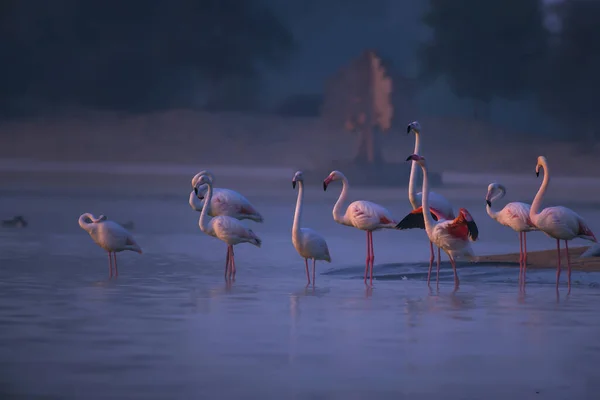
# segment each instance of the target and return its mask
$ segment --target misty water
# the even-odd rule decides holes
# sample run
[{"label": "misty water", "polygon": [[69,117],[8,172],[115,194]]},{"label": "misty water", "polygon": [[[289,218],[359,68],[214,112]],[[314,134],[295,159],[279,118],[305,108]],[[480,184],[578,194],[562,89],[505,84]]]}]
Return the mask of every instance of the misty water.
[{"label": "misty water", "polygon": [[[453,294],[452,271],[444,255],[439,290],[429,290],[425,284],[428,246],[424,231],[382,231],[374,234],[376,280],[371,290],[363,284],[366,234],[337,224],[331,219],[332,202],[315,188],[308,190],[303,224],[319,231],[329,242],[333,263],[318,264],[316,287],[307,287],[303,261],[291,245],[290,232],[296,193],[290,187],[276,194],[248,196],[265,217],[265,224],[248,223],[264,241],[261,249],[248,245],[236,246],[237,278],[229,285],[223,279],[226,245],[199,232],[198,215],[187,206],[188,187],[178,195],[139,195],[134,192],[117,196],[84,191],[2,192],[0,207],[3,220],[22,213],[30,223],[26,229],[0,229],[0,393],[2,398],[42,399],[259,399],[507,399],[583,399],[594,398],[600,388],[597,371],[600,354],[599,274],[573,271],[573,292],[567,297],[565,284],[557,298],[554,286],[555,270],[529,271],[527,293],[519,293],[517,282],[518,268],[460,263],[461,288]],[[135,221],[133,233],[144,254],[118,253],[119,278],[108,280],[108,257],[77,224],[78,215],[87,211],[108,216],[118,222]],[[486,216],[483,200],[454,205],[468,207],[480,227],[480,240],[474,247],[478,254],[518,251],[518,235],[499,225]],[[374,199],[390,209],[397,219],[410,210],[406,199]],[[530,250],[552,248],[554,242],[540,233],[531,233],[528,242]],[[595,227],[600,215],[595,209],[577,209]]]}]

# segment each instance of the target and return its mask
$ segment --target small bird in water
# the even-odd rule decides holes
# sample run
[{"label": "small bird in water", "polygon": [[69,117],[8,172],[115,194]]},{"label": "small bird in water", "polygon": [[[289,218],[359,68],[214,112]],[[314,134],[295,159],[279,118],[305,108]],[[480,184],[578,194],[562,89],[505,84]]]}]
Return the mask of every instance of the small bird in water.
[{"label": "small bird in water", "polygon": [[2,221],[2,226],[5,227],[11,227],[22,228],[27,227],[28,224],[24,217],[20,215],[16,216],[11,219]]},{"label": "small bird in water", "polygon": [[108,252],[109,258],[109,277],[113,276],[112,265],[112,261],[111,252],[114,256],[114,260],[115,276],[118,276],[116,253],[127,250],[143,253],[140,247],[133,238],[132,234],[116,222],[107,220],[106,216],[102,215],[96,219],[92,213],[84,213],[79,218],[79,224],[81,228],[87,231],[96,244]]}]

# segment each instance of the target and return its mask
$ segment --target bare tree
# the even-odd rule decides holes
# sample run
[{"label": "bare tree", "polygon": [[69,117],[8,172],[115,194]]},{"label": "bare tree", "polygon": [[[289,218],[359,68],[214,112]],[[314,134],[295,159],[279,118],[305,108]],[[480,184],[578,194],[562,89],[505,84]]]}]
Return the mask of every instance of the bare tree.
[{"label": "bare tree", "polygon": [[381,150],[378,139],[379,132],[386,132],[391,126],[393,111],[393,107],[391,99],[392,89],[392,81],[381,62],[381,58],[373,50],[367,50],[349,64],[343,68],[327,82],[322,110],[322,117],[334,127],[342,127],[351,132],[359,133],[358,151],[355,160],[360,163],[378,164],[382,162]]}]

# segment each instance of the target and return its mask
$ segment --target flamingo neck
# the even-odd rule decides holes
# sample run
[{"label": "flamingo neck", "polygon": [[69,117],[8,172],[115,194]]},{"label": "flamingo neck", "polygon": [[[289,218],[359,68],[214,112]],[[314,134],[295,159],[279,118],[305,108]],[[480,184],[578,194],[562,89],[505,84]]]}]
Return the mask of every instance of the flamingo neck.
[{"label": "flamingo neck", "polygon": [[[199,226],[202,232],[208,233],[208,226],[207,215],[206,217],[208,207],[202,207],[202,209],[199,220]],[[212,180],[211,182],[207,184],[208,188],[207,190],[207,194],[205,198],[205,204],[210,204],[210,203],[212,199],[213,191]]]},{"label": "flamingo neck", "polygon": [[198,199],[198,198],[194,191],[193,190],[190,194],[189,200],[189,204],[192,209],[196,211],[202,211],[203,205],[202,200]]},{"label": "flamingo neck", "polygon": [[[94,225],[94,221],[97,219],[90,213],[83,213],[79,218],[79,226],[83,229],[89,232],[91,231]],[[93,222],[87,222],[88,219]]]},{"label": "flamingo neck", "polygon": [[347,197],[349,188],[349,184],[347,178],[344,176],[342,176],[342,190],[339,197],[334,206],[332,214],[333,214],[333,219],[337,222],[341,224],[345,224],[345,214],[342,209]]},{"label": "flamingo neck", "polygon": [[[412,163],[409,181],[408,190],[408,195],[411,206],[415,209],[419,207],[416,196],[416,183],[418,171],[417,165],[416,161],[412,161]],[[420,134],[415,131],[415,143],[414,150],[413,154],[419,154],[420,148]]]},{"label": "flamingo neck", "polygon": [[435,222],[432,217],[429,205],[429,187],[427,167],[425,165],[421,165],[423,173],[422,198],[422,202],[423,214],[425,225],[426,231],[428,235],[432,232],[434,225],[435,227]]},{"label": "flamingo neck", "polygon": [[298,182],[298,193],[295,211],[293,223],[292,232],[293,237],[299,236],[300,232],[300,223],[302,216],[302,212],[304,196],[304,192],[303,181],[299,180]]},{"label": "flamingo neck", "polygon": [[539,214],[539,209],[540,211],[542,201],[550,181],[550,175],[548,167],[546,162],[542,160],[542,167],[544,174],[543,181],[531,205],[530,212],[530,219],[535,223]]},{"label": "flamingo neck", "polygon": [[[492,219],[497,220],[499,216],[498,211],[494,211],[491,206],[490,206],[486,204],[486,211],[487,213]],[[504,197],[505,195],[505,191],[501,189],[500,190],[497,194],[496,192],[490,199],[490,202],[493,204],[495,201],[500,199]]]}]

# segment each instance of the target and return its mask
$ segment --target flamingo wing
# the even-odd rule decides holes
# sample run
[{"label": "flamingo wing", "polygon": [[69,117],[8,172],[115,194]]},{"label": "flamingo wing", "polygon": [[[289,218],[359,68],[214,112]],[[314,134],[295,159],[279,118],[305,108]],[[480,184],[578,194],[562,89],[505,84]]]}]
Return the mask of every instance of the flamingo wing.
[{"label": "flamingo wing", "polygon": [[[408,215],[407,215],[396,225],[396,229],[404,230],[405,229],[415,229],[413,228],[425,229],[425,225],[423,213],[423,209],[424,208],[420,207],[410,212]],[[437,221],[445,219],[437,209],[430,208],[431,215],[434,220]]]},{"label": "flamingo wing", "polygon": [[466,209],[462,208],[460,210],[459,216],[452,221],[447,227],[449,234],[455,237],[466,240],[469,239],[472,241],[476,241],[478,238],[478,228],[474,220],[469,212]]},{"label": "flamingo wing", "polygon": [[[451,220],[455,218],[455,216],[452,205],[444,196],[439,194],[435,192],[429,192],[429,204],[431,209],[435,209],[439,215],[444,217],[441,219]],[[418,192],[416,196],[418,203],[422,203],[422,192]]]},{"label": "flamingo wing", "polygon": [[331,260],[329,250],[325,238],[315,231],[309,228],[301,228],[302,240],[302,245],[313,258],[318,259],[322,259],[326,260],[330,262]]}]

